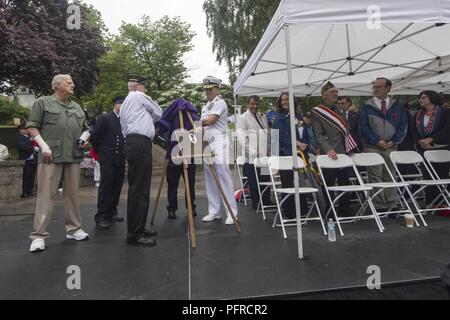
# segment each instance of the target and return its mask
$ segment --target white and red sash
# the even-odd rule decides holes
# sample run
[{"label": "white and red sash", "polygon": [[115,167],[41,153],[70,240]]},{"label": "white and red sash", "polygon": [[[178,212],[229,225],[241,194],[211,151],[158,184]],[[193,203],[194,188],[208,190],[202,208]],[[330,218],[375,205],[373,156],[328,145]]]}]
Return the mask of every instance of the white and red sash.
[{"label": "white and red sash", "polygon": [[345,146],[347,154],[353,152],[357,148],[357,144],[355,140],[348,130],[348,126],[346,121],[339,115],[329,108],[323,105],[319,105],[311,110],[318,116],[323,119],[334,127],[344,136],[345,140]]}]

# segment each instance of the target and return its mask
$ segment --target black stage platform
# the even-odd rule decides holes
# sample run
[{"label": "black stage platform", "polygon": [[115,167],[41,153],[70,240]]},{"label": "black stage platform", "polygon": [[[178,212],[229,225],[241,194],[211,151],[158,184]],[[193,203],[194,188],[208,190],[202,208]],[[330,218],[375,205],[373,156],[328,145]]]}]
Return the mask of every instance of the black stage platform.
[{"label": "black stage platform", "polygon": [[[191,251],[187,231],[187,218],[184,210],[179,210],[177,220],[167,220],[165,203],[161,203],[156,221],[158,246],[149,248],[128,246],[125,242],[126,223],[117,223],[110,231],[95,231],[93,219],[95,206],[82,206],[84,229],[92,236],[88,242],[65,241],[63,210],[61,206],[55,207],[54,219],[48,231],[53,235],[47,242],[47,250],[38,254],[28,253],[30,242],[28,235],[32,228],[32,217],[0,230],[0,299],[239,299],[243,298],[272,299],[389,299],[394,298],[447,299],[447,294],[439,278],[450,261],[450,219],[437,216],[428,217],[429,227],[405,228],[402,220],[384,219],[386,233],[379,233],[373,220],[344,225],[345,237],[338,237],[337,242],[330,243],[322,233],[319,225],[315,222],[304,228],[304,243],[306,260],[297,259],[296,229],[291,227],[288,232],[290,239],[283,239],[280,228],[272,229],[271,220],[264,221],[250,209],[239,205],[242,234],[237,234],[234,226],[224,226],[224,219],[210,223],[202,223],[201,218],[206,211],[206,199],[200,199],[197,204],[196,225],[198,248]],[[374,264],[381,268],[381,290],[366,290],[367,268]],[[69,275],[66,271],[71,264],[81,268],[81,290],[68,290],[66,284]],[[120,211],[125,215],[125,203],[121,203]]]}]

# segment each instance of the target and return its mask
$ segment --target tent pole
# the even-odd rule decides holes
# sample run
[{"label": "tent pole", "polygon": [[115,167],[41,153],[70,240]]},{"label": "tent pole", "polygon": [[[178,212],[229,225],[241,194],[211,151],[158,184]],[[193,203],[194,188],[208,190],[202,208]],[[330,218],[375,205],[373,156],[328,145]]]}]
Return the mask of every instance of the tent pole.
[{"label": "tent pole", "polygon": [[299,184],[299,172],[297,162],[296,129],[295,122],[296,124],[294,101],[293,87],[292,70],[291,52],[290,33],[289,26],[287,23],[285,27],[286,57],[287,61],[288,89],[289,87],[289,106],[290,118],[291,140],[292,147],[293,167],[294,174],[295,202],[297,225],[298,253],[299,259],[303,259],[303,244],[302,233],[301,218],[300,207]]},{"label": "tent pole", "polygon": [[[237,151],[237,138],[236,134],[237,116],[237,95],[235,94],[233,94],[234,100],[234,117],[235,115],[234,122],[234,129],[232,137],[233,144],[233,148],[234,166],[234,172],[236,173],[239,168],[237,162],[237,156],[238,158]],[[244,197],[245,197],[244,191],[242,190]]]}]

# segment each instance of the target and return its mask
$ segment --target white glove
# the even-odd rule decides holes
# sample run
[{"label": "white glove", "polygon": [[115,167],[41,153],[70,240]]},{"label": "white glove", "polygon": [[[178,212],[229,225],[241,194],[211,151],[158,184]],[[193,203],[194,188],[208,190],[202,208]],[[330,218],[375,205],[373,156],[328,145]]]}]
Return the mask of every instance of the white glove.
[{"label": "white glove", "polygon": [[34,150],[35,152],[39,152],[40,148],[36,146],[35,145]]}]

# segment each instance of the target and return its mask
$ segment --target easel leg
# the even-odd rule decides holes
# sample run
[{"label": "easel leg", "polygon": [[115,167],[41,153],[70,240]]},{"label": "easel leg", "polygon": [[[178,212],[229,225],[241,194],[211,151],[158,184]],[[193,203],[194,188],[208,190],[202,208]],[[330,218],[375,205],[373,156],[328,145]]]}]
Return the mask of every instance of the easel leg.
[{"label": "easel leg", "polygon": [[163,172],[160,184],[157,195],[156,201],[154,207],[153,214],[152,212],[151,225],[155,224],[154,223],[154,221],[161,193],[163,184],[166,176],[169,163],[169,160],[166,159],[164,163],[163,170]]},{"label": "easel leg", "polygon": [[216,172],[215,169],[214,165],[208,162],[208,166],[214,178],[220,193],[225,204],[234,222],[234,224],[238,233],[242,232],[241,231],[240,226],[234,214],[223,190]]},{"label": "easel leg", "polygon": [[[194,225],[192,207],[190,189],[189,179],[188,175],[186,159],[184,159],[183,162],[184,179],[185,183],[185,187],[187,199],[188,207],[189,229],[191,241],[192,248],[196,248],[197,244],[196,242],[195,229]],[[179,114],[180,128],[183,129],[185,128],[183,115],[181,111],[179,111]],[[193,120],[190,116],[189,112],[186,112],[186,113],[191,122]],[[191,124],[193,128],[195,127],[192,122]]]},{"label": "easel leg", "polygon": [[184,160],[183,167],[184,177],[185,187],[187,199],[188,209],[189,229],[191,241],[191,245],[194,250],[197,246],[196,240],[195,229],[193,218],[193,211],[191,197],[190,189],[190,185],[188,171],[188,165],[187,165]]}]

